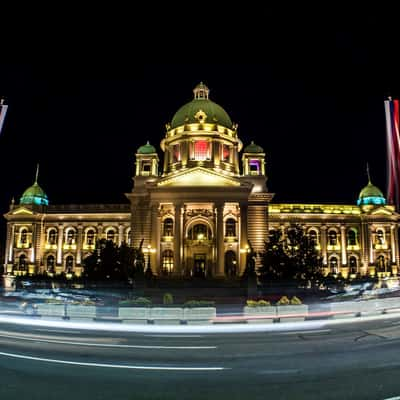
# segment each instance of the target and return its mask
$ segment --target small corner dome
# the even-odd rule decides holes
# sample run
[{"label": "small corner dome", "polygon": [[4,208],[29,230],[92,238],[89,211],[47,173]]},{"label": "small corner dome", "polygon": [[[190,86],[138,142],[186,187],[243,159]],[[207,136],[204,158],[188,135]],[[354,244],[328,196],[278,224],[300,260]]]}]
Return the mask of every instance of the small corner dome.
[{"label": "small corner dome", "polygon": [[254,143],[254,141],[251,141],[251,144],[247,145],[244,150],[244,153],[264,153],[264,149],[260,146]]},{"label": "small corner dome", "polygon": [[384,205],[386,204],[386,200],[383,194],[379,188],[374,185],[369,181],[367,185],[361,191],[358,198],[357,205]]},{"label": "small corner dome", "polygon": [[210,123],[215,123],[230,129],[232,129],[233,125],[232,121],[227,112],[219,105],[209,99],[209,88],[202,82],[196,86],[193,91],[194,95],[194,99],[181,107],[178,110],[173,117],[170,126],[171,129],[187,124],[195,123],[199,123],[199,113],[201,113],[204,120],[203,122]]},{"label": "small corner dome", "polygon": [[144,145],[140,146],[137,151],[138,154],[149,154],[156,153],[156,150],[154,146],[149,143],[149,141]]},{"label": "small corner dome", "polygon": [[37,182],[35,182],[32,186],[25,190],[20,200],[20,204],[25,204],[48,205],[48,198],[46,194],[43,189],[39,186]]}]

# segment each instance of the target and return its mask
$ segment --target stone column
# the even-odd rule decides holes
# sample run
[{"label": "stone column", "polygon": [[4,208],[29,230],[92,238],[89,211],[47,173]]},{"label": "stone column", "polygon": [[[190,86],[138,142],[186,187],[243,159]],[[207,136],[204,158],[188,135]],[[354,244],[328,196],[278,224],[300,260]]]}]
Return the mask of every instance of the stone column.
[{"label": "stone column", "polygon": [[77,233],[77,246],[76,259],[76,263],[77,265],[81,265],[82,259],[82,253],[83,235],[83,227],[80,223],[78,226]]},{"label": "stone column", "polygon": [[369,254],[369,263],[372,264],[374,263],[373,238],[374,237],[371,226],[368,226],[368,236]]},{"label": "stone column", "polygon": [[58,235],[57,254],[57,258],[56,262],[59,266],[60,265],[62,264],[63,248],[62,250],[63,244],[63,237],[64,227],[61,223],[58,227]]},{"label": "stone column", "polygon": [[342,262],[341,260],[342,266],[346,266],[347,264],[346,243],[346,227],[343,225],[340,226],[341,236],[341,250]]},{"label": "stone column", "polygon": [[118,235],[118,246],[122,246],[121,245],[124,240],[124,228],[123,224],[119,224]]},{"label": "stone column", "polygon": [[159,244],[159,240],[157,240],[157,236],[159,239],[159,234],[160,228],[158,225],[158,203],[152,203],[151,206],[151,232],[150,245],[156,251],[150,255],[153,273],[159,273],[159,262],[155,261],[159,258],[159,253],[160,249]]},{"label": "stone column", "polygon": [[174,205],[174,262],[174,274],[181,275],[181,251],[180,253],[181,245],[181,210],[182,204],[178,203]]},{"label": "stone column", "polygon": [[240,267],[239,265],[240,276],[244,271],[246,266],[246,262],[247,254],[244,250],[249,244],[248,243],[247,227],[248,217],[247,215],[248,211],[248,205],[245,203],[240,203],[240,248],[242,251],[240,254]]},{"label": "stone column", "polygon": [[225,276],[224,265],[224,230],[223,219],[224,203],[216,203],[217,218],[217,222],[216,226],[217,230],[217,261],[216,265],[217,267],[216,276]]},{"label": "stone column", "polygon": [[368,272],[368,261],[369,257],[368,255],[369,251],[368,234],[368,228],[367,223],[363,221],[361,224],[361,228],[360,232],[361,238],[360,236],[361,245],[361,249],[362,263],[363,269],[362,273],[365,274]]},{"label": "stone column", "polygon": [[323,260],[323,263],[324,267],[327,267],[328,263],[327,254],[327,238],[326,231],[327,233],[327,228],[324,224],[320,229],[321,229],[321,252]]},{"label": "stone column", "polygon": [[391,243],[391,253],[392,263],[395,264],[396,262],[396,247],[395,230],[395,226],[393,223],[390,227]]},{"label": "stone column", "polygon": [[234,169],[236,174],[239,174],[240,170],[239,165],[238,148],[238,146],[236,143],[233,148],[234,153],[233,157]]},{"label": "stone column", "polygon": [[7,245],[6,249],[8,249],[8,262],[7,259],[7,253],[5,263],[12,263],[13,259],[13,252],[15,236],[15,225],[8,222],[7,224],[7,228],[8,236],[7,241],[8,245]]}]

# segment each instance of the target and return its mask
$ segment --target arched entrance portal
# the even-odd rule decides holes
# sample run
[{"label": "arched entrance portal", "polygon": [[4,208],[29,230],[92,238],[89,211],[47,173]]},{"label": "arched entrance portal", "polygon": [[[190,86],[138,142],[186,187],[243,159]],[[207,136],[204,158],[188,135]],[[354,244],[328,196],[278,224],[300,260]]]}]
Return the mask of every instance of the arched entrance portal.
[{"label": "arched entrance portal", "polygon": [[225,253],[225,276],[228,277],[232,277],[236,276],[237,270],[237,264],[236,255],[234,251],[230,250]]}]

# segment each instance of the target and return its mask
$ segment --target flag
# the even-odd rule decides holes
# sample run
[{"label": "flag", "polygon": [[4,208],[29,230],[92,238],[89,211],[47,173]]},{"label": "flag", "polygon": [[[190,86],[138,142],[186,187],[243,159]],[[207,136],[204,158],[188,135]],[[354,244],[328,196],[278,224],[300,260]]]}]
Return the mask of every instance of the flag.
[{"label": "flag", "polygon": [[400,195],[400,143],[399,120],[399,100],[393,100],[390,96],[385,102],[386,129],[387,137],[387,173],[388,177],[387,188],[387,203],[396,205],[397,211],[399,211]]},{"label": "flag", "polygon": [[2,98],[0,101],[0,135],[1,133],[4,122],[7,111],[8,105],[4,104],[4,100]]}]

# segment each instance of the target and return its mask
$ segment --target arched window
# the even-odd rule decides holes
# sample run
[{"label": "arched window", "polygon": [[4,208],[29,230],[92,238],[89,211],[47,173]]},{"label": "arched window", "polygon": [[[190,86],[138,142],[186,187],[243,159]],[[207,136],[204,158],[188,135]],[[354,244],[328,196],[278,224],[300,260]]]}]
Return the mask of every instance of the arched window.
[{"label": "arched window", "polygon": [[311,244],[315,246],[316,245],[318,245],[318,235],[316,230],[312,229],[310,230],[309,230],[308,234],[310,241]]},{"label": "arched window", "polygon": [[354,256],[350,256],[349,259],[349,264],[350,272],[351,274],[355,274],[357,271],[357,258]]},{"label": "arched window", "polygon": [[355,246],[357,243],[357,234],[355,229],[354,228],[347,230],[347,245],[350,246]]},{"label": "arched window", "polygon": [[164,220],[163,227],[163,236],[173,236],[173,219],[171,218],[167,218]]},{"label": "arched window", "polygon": [[66,257],[65,262],[65,272],[67,273],[71,273],[73,268],[74,260],[73,256],[70,255]]},{"label": "arched window", "polygon": [[173,270],[173,251],[171,250],[164,250],[162,254],[162,273],[165,275],[171,274]]},{"label": "arched window", "polygon": [[74,230],[75,229],[71,228],[67,230],[66,235],[66,244],[70,245],[75,244],[75,239],[76,235]]},{"label": "arched window", "polygon": [[26,228],[22,228],[24,229],[21,229],[20,234],[20,243],[22,244],[26,244],[27,242],[27,238],[28,232]]},{"label": "arched window", "polygon": [[53,245],[57,244],[57,240],[58,236],[57,230],[54,228],[52,228],[48,230],[48,244]]},{"label": "arched window", "polygon": [[225,236],[230,237],[235,237],[236,235],[236,221],[232,218],[228,218],[225,223]]},{"label": "arched window", "polygon": [[336,231],[332,230],[331,229],[328,233],[328,235],[329,245],[334,246],[338,245],[337,244],[337,235]]},{"label": "arched window", "polygon": [[378,271],[381,272],[385,272],[386,270],[386,265],[387,265],[385,257],[382,255],[381,255],[377,257],[376,266]]},{"label": "arched window", "polygon": [[384,229],[377,229],[376,232],[376,244],[383,245],[385,242],[385,234],[383,230]]},{"label": "arched window", "polygon": [[26,256],[25,254],[21,254],[19,257],[19,264],[18,269],[21,271],[25,271],[26,269]]},{"label": "arched window", "polygon": [[86,233],[86,240],[85,238],[86,245],[88,245],[90,246],[95,244],[95,233],[94,229],[88,229]]},{"label": "arched window", "polygon": [[109,229],[106,234],[106,240],[108,241],[112,241],[114,242],[116,234],[115,235],[115,230],[113,229]]},{"label": "arched window", "polygon": [[212,237],[211,231],[209,227],[207,225],[203,224],[197,224],[190,228],[190,229],[188,233],[188,238],[192,240],[198,240],[211,239]]},{"label": "arched window", "polygon": [[338,272],[338,261],[337,257],[332,257],[329,259],[329,263],[330,271],[335,274]]},{"label": "arched window", "polygon": [[54,272],[55,262],[55,257],[53,255],[49,255],[47,258],[46,263],[46,268],[48,272],[52,273]]}]

